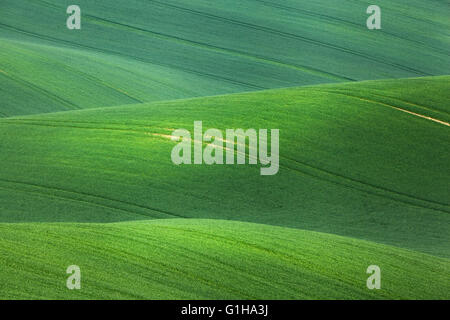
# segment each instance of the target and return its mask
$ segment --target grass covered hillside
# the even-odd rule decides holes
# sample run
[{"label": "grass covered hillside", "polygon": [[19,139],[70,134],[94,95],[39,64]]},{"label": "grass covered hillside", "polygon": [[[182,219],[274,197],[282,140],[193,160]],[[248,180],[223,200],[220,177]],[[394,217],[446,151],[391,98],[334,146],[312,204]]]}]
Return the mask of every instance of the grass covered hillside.
[{"label": "grass covered hillside", "polygon": [[[5,268],[0,271],[3,297],[92,298],[449,298],[446,280],[450,271],[449,164],[449,76],[399,80],[375,81],[272,90],[250,93],[7,118],[0,121],[0,208],[0,242]],[[169,138],[175,128],[193,129],[193,121],[203,120],[203,128],[280,128],[280,169],[276,176],[261,176],[257,165],[174,165],[169,156],[176,143]],[[55,279],[65,280],[65,274],[57,275],[64,264],[80,264],[86,269],[85,289],[75,294],[58,285]],[[371,264],[383,266],[386,290],[374,293],[365,288],[365,268]],[[22,282],[33,288],[24,290]],[[37,275],[26,270],[41,270]]]},{"label": "grass covered hillside", "polygon": [[418,0],[378,1],[383,9],[383,25],[381,30],[371,31],[366,29],[366,9],[368,4],[362,1],[321,0],[317,1],[207,0],[192,0],[148,1],[140,0],[76,1],[81,8],[82,30],[67,30],[66,25],[66,8],[73,3],[67,0],[3,0],[0,4],[0,88],[2,96],[1,116],[8,116],[128,104],[313,84],[388,78],[413,77],[450,74],[448,59],[450,50],[449,38],[443,31],[449,29],[448,4],[444,1],[432,0],[425,2]]},{"label": "grass covered hillside", "polygon": [[[2,298],[84,299],[280,299],[448,299],[450,263],[445,259],[380,244],[333,235],[295,229],[230,221],[190,219],[161,220],[104,224],[43,223],[35,224],[0,224],[2,262],[0,294]],[[375,262],[384,270],[382,290],[376,291],[367,290],[365,268]],[[64,272],[68,263],[78,263],[83,270],[81,290],[67,290],[65,284],[67,276]]]},{"label": "grass covered hillside", "polygon": [[[374,3],[361,0],[76,0],[0,0],[0,299],[450,299],[450,49],[448,0],[378,0]],[[245,164],[174,164],[171,154],[180,144],[173,139],[177,129],[187,129],[197,147],[212,148],[202,134],[213,128],[224,134],[215,155],[244,155]],[[260,130],[279,130],[279,161],[275,175],[262,175],[261,153],[255,154],[259,164],[249,164],[256,158],[250,151],[265,152],[241,132],[235,141],[226,136],[227,129]],[[381,11],[381,29],[371,30],[366,26],[368,6],[377,4]],[[71,30],[66,24],[70,4],[81,8],[81,30]],[[381,271],[381,289],[368,287],[368,266],[378,266]],[[66,287],[71,264],[81,269],[81,289]],[[195,148],[187,148],[182,155],[195,160]],[[203,130],[194,136],[194,124],[201,121]],[[268,147],[277,146],[269,133]]]}]

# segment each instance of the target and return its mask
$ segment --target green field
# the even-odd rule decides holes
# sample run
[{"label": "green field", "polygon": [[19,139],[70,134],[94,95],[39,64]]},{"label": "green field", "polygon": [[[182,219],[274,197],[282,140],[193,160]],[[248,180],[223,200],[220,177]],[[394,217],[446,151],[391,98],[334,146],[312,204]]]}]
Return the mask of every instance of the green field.
[{"label": "green field", "polygon": [[[441,122],[449,121],[448,104],[436,102],[432,107],[423,105],[428,94],[449,101],[449,76],[287,89],[167,102],[9,118],[0,121],[1,149],[0,192],[6,265],[20,265],[26,260],[28,270],[44,268],[46,272],[33,280],[47,284],[35,294],[44,297],[95,297],[202,298],[234,298],[448,298],[448,286],[441,278],[447,277],[450,270],[450,240],[448,190],[449,171],[448,126],[419,116],[440,116]],[[195,119],[203,119],[204,126],[221,128],[256,127],[281,128],[280,172],[274,176],[260,176],[257,166],[222,165],[212,166],[174,166],[170,159],[170,151],[176,143],[160,135],[170,135],[172,127],[191,128]],[[394,285],[379,295],[364,291],[364,283],[355,284],[366,275],[360,264],[346,263],[345,255],[363,256],[361,263],[387,264],[402,274],[390,280],[407,284]],[[75,261],[92,270],[92,286],[76,295],[50,280],[60,262]],[[258,263],[259,268],[268,269],[256,288],[251,278],[235,278],[228,273],[230,289],[224,290],[224,278],[217,279],[217,264],[240,264],[241,269],[255,271],[254,259],[267,259],[267,265]],[[14,268],[14,278],[7,270],[0,273],[7,298],[18,284],[15,279],[28,279]],[[128,255],[138,259],[133,264],[112,262],[110,268],[119,268],[109,281],[101,271],[107,263]],[[165,295],[161,282],[180,282],[180,295]],[[185,272],[191,277],[206,277],[201,288],[189,292]],[[309,289],[303,272],[311,272],[320,286],[317,291]],[[298,284],[273,283],[273,279],[287,274],[298,279]],[[192,224],[210,233],[190,236],[183,230]],[[180,241],[188,250],[175,254],[165,247],[176,247]],[[144,268],[148,273],[125,274],[126,268]],[[102,292],[102,282],[115,286],[114,293]],[[165,275],[152,278],[154,262]],[[242,250],[249,260],[230,259]],[[302,256],[307,248],[317,255],[314,259]],[[142,238],[126,238],[138,235],[126,228],[139,228]],[[430,273],[429,265],[421,264],[422,260],[440,267]],[[263,228],[264,242],[252,232]],[[37,260],[22,255],[20,250],[31,251]],[[277,252],[289,244],[299,250]],[[280,271],[271,265],[272,259],[284,267]],[[179,265],[167,275],[165,265]],[[166,223],[165,238],[159,242],[161,229]],[[144,279],[152,279],[146,286],[135,288]],[[148,219],[163,219],[170,222],[148,223]],[[109,247],[113,244],[128,247],[131,251]],[[214,255],[221,257],[220,261],[206,262]],[[349,271],[349,283],[339,277]],[[335,262],[327,261],[328,255],[337,255]],[[19,289],[14,297],[28,297],[19,293],[28,291]],[[230,256],[219,254],[225,245]],[[252,251],[257,243],[262,246],[257,253]],[[199,265],[191,271],[189,260]],[[310,248],[311,243],[321,246],[321,250]],[[195,254],[207,256],[196,262]],[[105,255],[97,258],[95,253],[103,250]],[[380,244],[392,245],[410,250],[402,250]],[[204,236],[213,242],[206,247]],[[355,242],[354,249],[349,252],[349,243]],[[265,226],[248,224],[243,221],[269,225]],[[337,235],[372,241],[353,240]],[[226,233],[227,228],[235,230],[235,234]],[[412,274],[424,279],[411,280]],[[403,95],[413,100],[405,103]],[[241,221],[224,223],[223,219]],[[277,249],[273,254],[266,246]]]},{"label": "green field", "polygon": [[82,30],[66,29],[66,8],[74,2],[67,0],[2,0],[0,7],[0,85],[2,96],[2,107],[0,115],[6,116],[119,105],[314,84],[392,78],[400,78],[450,74],[449,56],[450,43],[447,31],[449,27],[446,1],[431,0],[424,4],[422,0],[378,1],[383,8],[383,29],[376,32],[369,32],[365,26],[367,2],[361,1],[321,0],[317,1],[215,0],[174,0],[166,1],[122,0],[96,1],[78,0],[76,4],[82,8]]},{"label": "green field", "polygon": [[[222,0],[119,1],[77,1],[82,10],[82,30],[65,29],[65,9],[71,1],[5,1],[0,6],[0,299],[450,299],[450,128],[450,43],[446,1],[379,1],[383,9],[383,29],[369,32],[365,26],[366,1]],[[203,121],[203,128],[280,129],[280,167],[277,175],[260,176],[260,165],[173,165],[170,155],[176,143],[169,138],[176,128],[194,129],[194,121]],[[75,263],[82,269],[82,290],[66,289],[66,267]],[[382,289],[366,289],[367,266],[378,265],[382,271]]]},{"label": "green field", "polygon": [[[3,297],[14,298],[39,298],[56,299],[64,298],[147,299],[343,299],[366,299],[448,298],[449,286],[447,278],[450,267],[448,260],[415,252],[360,240],[296,229],[218,220],[184,219],[173,219],[109,224],[34,224],[0,225],[3,239],[1,243],[2,257],[5,261],[1,275]],[[366,279],[365,268],[375,261],[385,270],[383,288],[380,292],[369,291],[365,286]],[[69,261],[80,265],[83,271],[82,290],[69,291],[65,286],[66,275],[60,271],[65,270]]]}]

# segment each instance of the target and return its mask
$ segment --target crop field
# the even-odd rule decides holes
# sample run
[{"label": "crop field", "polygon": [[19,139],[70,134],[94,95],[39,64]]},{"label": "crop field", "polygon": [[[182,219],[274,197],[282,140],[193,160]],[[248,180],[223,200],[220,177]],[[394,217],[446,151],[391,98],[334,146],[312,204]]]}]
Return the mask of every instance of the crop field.
[{"label": "crop field", "polygon": [[[0,299],[450,299],[450,25],[447,0],[376,1],[382,10],[382,30],[366,29],[368,2],[352,0],[188,0],[148,1],[140,0],[76,1],[81,10],[81,30],[69,30],[66,26],[68,0],[0,0]],[[224,133],[229,129],[279,129],[279,167],[275,175],[260,175],[264,163],[251,164],[252,141],[244,138],[245,164],[225,164],[227,147],[221,147],[223,164],[174,164],[175,130],[182,128],[194,133],[196,122],[202,121],[203,132],[212,127]],[[81,290],[68,290],[66,268],[72,264],[81,267]],[[366,269],[373,264],[381,269],[381,290],[369,290]],[[192,143],[206,150],[212,144],[192,138]],[[273,131],[270,148],[274,153]],[[239,149],[239,140],[230,142]]]}]

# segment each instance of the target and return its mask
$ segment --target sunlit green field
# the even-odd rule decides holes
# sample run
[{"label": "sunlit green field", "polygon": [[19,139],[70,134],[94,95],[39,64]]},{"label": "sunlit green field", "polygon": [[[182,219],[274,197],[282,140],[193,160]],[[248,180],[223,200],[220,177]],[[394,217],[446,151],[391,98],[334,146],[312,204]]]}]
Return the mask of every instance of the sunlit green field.
[{"label": "sunlit green field", "polygon": [[[77,1],[82,10],[82,30],[67,30],[65,9],[71,1],[5,1],[0,6],[0,299],[450,299],[450,147],[450,87],[449,38],[441,31],[449,28],[445,1],[380,1],[383,8],[383,29],[369,32],[365,26],[367,3],[358,1],[266,1],[184,0],[156,1]],[[176,128],[194,129],[194,121],[202,121],[204,128],[280,129],[280,168],[275,176],[260,176],[261,165],[174,165],[170,155],[176,143],[169,138]],[[66,286],[68,265],[79,265],[82,273],[81,290],[69,290]],[[368,290],[366,267],[378,264],[382,274],[381,290]]]},{"label": "sunlit green field", "polygon": [[[446,259],[371,242],[292,228],[218,220],[186,219],[165,219],[161,220],[104,224],[84,224],[62,223],[0,225],[2,236],[1,248],[4,261],[1,276],[3,297],[14,298],[39,298],[56,299],[64,298],[147,299],[387,299],[434,299],[439,298],[448,299],[449,285],[447,281],[450,265]],[[385,272],[382,290],[376,292],[367,290],[365,269],[375,261]],[[65,270],[69,261],[80,265],[83,271],[81,290],[68,290],[65,286],[66,277],[60,270]]]}]

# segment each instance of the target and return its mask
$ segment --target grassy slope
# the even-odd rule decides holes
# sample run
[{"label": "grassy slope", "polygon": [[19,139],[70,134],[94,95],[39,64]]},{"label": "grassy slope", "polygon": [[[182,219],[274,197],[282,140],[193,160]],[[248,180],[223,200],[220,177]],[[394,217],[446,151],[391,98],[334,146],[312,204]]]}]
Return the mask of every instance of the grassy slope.
[{"label": "grassy slope", "polygon": [[426,7],[421,0],[379,1],[383,11],[383,30],[370,32],[365,26],[367,3],[356,1],[278,1],[254,0],[238,1],[222,0],[168,1],[121,0],[96,2],[81,0],[76,3],[82,8],[82,31],[70,31],[65,28],[66,7],[73,2],[50,0],[4,0],[0,5],[0,88],[2,96],[1,116],[47,112],[199,96],[299,85],[370,79],[407,77],[446,74],[450,72],[448,61],[450,43],[442,30],[448,30],[447,5],[444,1],[428,1]]},{"label": "grassy slope", "polygon": [[161,66],[143,63],[122,57],[99,52],[32,43],[27,41],[1,40],[2,48],[0,55],[0,76],[2,100],[0,111],[2,116],[22,114],[31,114],[106,106],[130,104],[148,101],[183,98],[187,96],[197,96],[239,91],[241,86],[231,83],[224,83],[215,79],[208,79],[201,76]]},{"label": "grassy slope", "polygon": [[[439,116],[442,121],[449,121],[449,77],[382,81],[288,89],[102,109],[98,109],[4,119],[0,121],[0,163],[0,222],[108,222],[172,217],[231,219],[313,230],[355,237],[449,257],[449,171],[449,127],[393,108],[397,107],[426,115]],[[174,166],[169,157],[175,143],[157,134],[170,134],[174,128],[192,129],[194,120],[203,120],[204,128],[280,128],[280,171],[276,176],[260,177],[258,166]],[[408,102],[403,101],[409,91]]]},{"label": "grassy slope", "polygon": [[[449,74],[449,38],[441,31],[449,28],[446,1],[378,0],[383,12],[383,30],[369,32],[365,27],[367,2],[361,1],[226,0],[112,1],[77,1],[82,9],[82,31],[70,31],[65,28],[65,9],[72,1],[41,0],[1,1],[0,6],[0,117],[119,105],[127,106],[0,119],[0,298],[449,298],[450,247],[448,142],[450,115],[449,76],[317,86],[155,103],[146,102],[291,86],[357,80]],[[273,177],[261,177],[257,166],[173,166],[169,156],[174,143],[163,137],[176,128],[192,128],[193,120],[203,120],[205,127],[281,128],[281,172]],[[66,266],[77,263],[83,270],[83,290],[72,292],[64,288]],[[365,288],[365,270],[372,263],[382,267],[382,291],[371,292]],[[436,123],[417,114],[441,120]]]},{"label": "grassy slope", "polygon": [[[307,299],[319,298],[424,299],[449,298],[450,287],[447,280],[450,269],[449,260],[359,240],[295,229],[226,221],[173,219],[148,222],[132,222],[109,224],[0,224],[0,243],[2,266],[0,273],[0,298],[35,298],[62,299],[94,298],[111,299],[119,298],[182,299]],[[82,271],[82,290],[69,291],[65,287],[66,276],[64,271],[70,263],[79,265]],[[382,290],[374,292],[365,288],[367,276],[365,270],[371,264],[380,265],[382,272]]]}]

